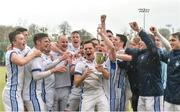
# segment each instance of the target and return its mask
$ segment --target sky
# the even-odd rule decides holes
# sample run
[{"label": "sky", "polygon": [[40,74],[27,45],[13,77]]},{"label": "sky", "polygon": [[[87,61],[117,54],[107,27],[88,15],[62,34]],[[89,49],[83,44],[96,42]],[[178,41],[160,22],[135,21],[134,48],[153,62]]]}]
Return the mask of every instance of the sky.
[{"label": "sky", "polygon": [[38,25],[42,27],[48,27],[50,32],[55,33],[57,30],[57,26],[64,21],[68,22],[72,28],[72,30],[78,30],[83,28],[94,35],[96,35],[96,31],[97,27],[100,22],[100,15],[106,14],[107,18],[106,21],[106,25],[107,29],[111,29],[115,33],[122,33],[129,30],[130,28],[128,24],[129,22],[136,21],[143,27],[143,14],[138,11],[139,8],[145,8],[150,9],[149,13],[146,13],[145,20],[146,31],[151,26],[155,26],[159,28],[163,28],[164,27],[168,28],[167,25],[169,24],[172,26],[168,29],[172,30],[173,27],[175,31],[180,28],[180,0],[0,0],[0,15],[1,13],[0,21],[0,25],[12,25],[14,26],[19,25],[23,25],[26,27],[33,23]]}]

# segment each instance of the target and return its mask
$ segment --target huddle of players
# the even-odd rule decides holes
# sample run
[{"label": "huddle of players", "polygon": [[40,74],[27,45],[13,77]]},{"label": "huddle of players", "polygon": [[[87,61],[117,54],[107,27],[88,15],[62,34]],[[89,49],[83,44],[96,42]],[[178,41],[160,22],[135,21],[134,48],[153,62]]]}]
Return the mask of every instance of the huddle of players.
[{"label": "huddle of players", "polygon": [[[6,54],[7,78],[7,83],[3,92],[3,99],[4,109],[7,111],[24,111],[24,107],[29,111],[75,111],[79,110],[84,111],[122,111],[127,110],[127,103],[130,99],[134,111],[160,111],[165,110],[176,111],[180,110],[180,94],[179,90],[180,64],[180,33],[178,32],[171,35],[170,39],[170,43],[163,37],[159,33],[155,27],[151,27],[150,30],[153,35],[150,35],[140,28],[136,22],[129,23],[131,28],[138,33],[138,37],[133,38],[130,42],[130,48],[125,49],[127,40],[127,38],[123,35],[118,34],[114,38],[111,31],[102,29],[98,33],[103,41],[100,42],[95,39],[85,42],[81,45],[80,35],[77,31],[72,32],[71,37],[71,43],[68,43],[68,38],[65,36],[60,36],[57,42],[51,42],[47,34],[43,33],[35,34],[33,39],[34,43],[34,47],[31,49],[26,45],[27,37],[27,29],[21,28],[9,34],[9,39],[12,46],[9,49]],[[105,52],[107,58],[106,62],[101,65],[96,65],[94,58],[94,52]],[[128,89],[129,83],[130,84],[131,93]],[[101,74],[95,72],[97,71]]]}]

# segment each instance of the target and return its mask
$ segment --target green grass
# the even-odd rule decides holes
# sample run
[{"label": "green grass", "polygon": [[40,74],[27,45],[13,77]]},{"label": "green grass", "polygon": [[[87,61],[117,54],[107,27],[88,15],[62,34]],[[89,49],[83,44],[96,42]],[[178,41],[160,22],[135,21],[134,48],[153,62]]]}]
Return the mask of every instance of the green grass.
[{"label": "green grass", "polygon": [[0,99],[0,111],[1,111],[5,110],[3,109],[2,96],[2,92],[4,88],[5,84],[5,77],[6,71],[6,67],[0,66],[0,78],[1,76],[0,81],[0,90],[1,94]]}]

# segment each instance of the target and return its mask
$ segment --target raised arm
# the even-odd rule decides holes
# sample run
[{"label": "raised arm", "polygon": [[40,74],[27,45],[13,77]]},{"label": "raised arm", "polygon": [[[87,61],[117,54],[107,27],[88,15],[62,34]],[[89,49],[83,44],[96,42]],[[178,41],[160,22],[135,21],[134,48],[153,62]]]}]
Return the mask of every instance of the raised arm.
[{"label": "raised arm", "polygon": [[115,61],[116,59],[116,52],[115,48],[113,44],[108,38],[105,33],[101,32],[99,32],[100,35],[102,39],[103,39],[109,50],[109,57],[111,61]]},{"label": "raised arm", "polygon": [[150,36],[144,31],[140,28],[136,22],[132,22],[131,24],[130,22],[130,26],[134,31],[138,32],[141,39],[146,45],[148,50],[152,53],[157,53],[157,48],[155,44],[155,42],[153,42]]},{"label": "raised arm", "polygon": [[153,36],[157,36],[159,38],[166,49],[168,51],[169,51],[171,50],[171,46],[168,40],[163,36],[159,33],[156,27],[150,27],[150,31],[155,35]]}]

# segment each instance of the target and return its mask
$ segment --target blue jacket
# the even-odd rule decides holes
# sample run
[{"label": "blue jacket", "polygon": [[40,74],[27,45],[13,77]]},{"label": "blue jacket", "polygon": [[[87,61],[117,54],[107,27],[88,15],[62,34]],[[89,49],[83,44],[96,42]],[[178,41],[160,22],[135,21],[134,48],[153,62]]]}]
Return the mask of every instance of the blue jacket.
[{"label": "blue jacket", "polygon": [[123,67],[125,67],[128,77],[132,93],[138,95],[138,79],[137,74],[136,63],[137,59],[136,61],[137,57],[136,59],[137,55],[138,51],[139,53],[139,49],[137,49],[127,48],[125,51],[125,53],[133,56],[133,57],[132,61],[128,62],[125,61],[124,63],[126,64],[121,63],[118,65],[122,68],[124,64],[125,66]]},{"label": "blue jacket", "polygon": [[139,34],[139,35],[142,40],[146,44],[147,48],[148,49],[141,50],[137,55],[137,59],[136,66],[138,77],[137,75],[139,82],[138,80],[139,94],[141,96],[159,96],[163,95],[163,85],[161,79],[161,68],[160,59],[160,55],[158,51],[158,49],[155,44],[152,40],[150,36],[145,32],[142,30]]},{"label": "blue jacket", "polygon": [[167,83],[165,91],[165,101],[175,104],[180,104],[180,50],[175,50],[177,51],[173,51],[164,55],[163,54],[162,60],[167,63]]}]

